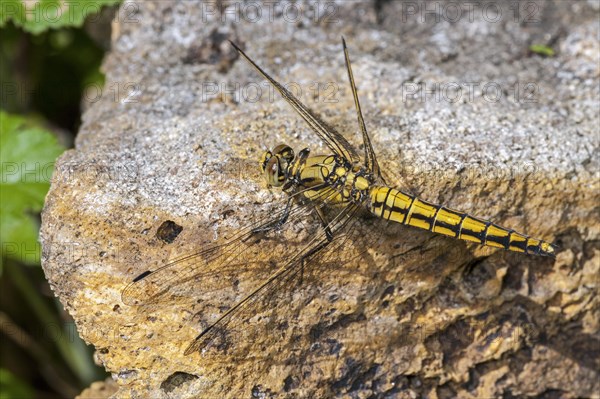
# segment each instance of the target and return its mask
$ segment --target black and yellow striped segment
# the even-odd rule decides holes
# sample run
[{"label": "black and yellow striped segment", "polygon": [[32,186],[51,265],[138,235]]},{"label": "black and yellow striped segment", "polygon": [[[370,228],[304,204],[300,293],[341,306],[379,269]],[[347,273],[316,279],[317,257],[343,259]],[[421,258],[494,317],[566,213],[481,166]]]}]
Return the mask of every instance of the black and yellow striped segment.
[{"label": "black and yellow striped segment", "polygon": [[511,251],[548,256],[555,256],[555,247],[550,243],[524,235],[497,225],[491,222],[473,217],[465,213],[453,210],[421,200],[413,196],[388,187],[377,186],[370,189],[371,204],[370,209],[373,214],[384,219],[428,230],[445,235],[493,247],[503,248]]}]

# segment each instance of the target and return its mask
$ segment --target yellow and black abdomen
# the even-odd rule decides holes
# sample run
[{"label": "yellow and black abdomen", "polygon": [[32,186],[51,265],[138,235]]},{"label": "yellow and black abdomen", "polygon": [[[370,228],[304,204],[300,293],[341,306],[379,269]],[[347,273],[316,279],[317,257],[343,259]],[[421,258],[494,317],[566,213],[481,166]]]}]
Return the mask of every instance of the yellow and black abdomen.
[{"label": "yellow and black abdomen", "polygon": [[555,248],[553,244],[518,233],[510,229],[506,229],[491,222],[473,217],[465,213],[453,210],[421,200],[416,197],[388,187],[380,186],[375,186],[370,189],[370,211],[377,216],[385,219],[412,226],[417,227],[460,239],[475,242],[480,244],[524,253],[551,256],[555,256]]}]

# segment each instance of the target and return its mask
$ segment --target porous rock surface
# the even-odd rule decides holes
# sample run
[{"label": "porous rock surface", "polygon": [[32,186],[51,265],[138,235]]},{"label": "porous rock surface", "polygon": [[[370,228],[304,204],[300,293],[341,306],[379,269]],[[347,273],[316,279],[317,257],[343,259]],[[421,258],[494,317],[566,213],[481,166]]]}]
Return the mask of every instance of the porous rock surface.
[{"label": "porous rock surface", "polygon": [[[60,157],[44,211],[41,238],[44,250],[43,267],[55,293],[73,317],[84,340],[96,347],[96,360],[110,372],[120,388],[114,397],[396,397],[400,398],[599,397],[598,219],[599,33],[597,2],[546,1],[466,6],[457,15],[456,2],[300,2],[290,6],[269,3],[148,1],[124,3],[113,24],[112,50],[105,60],[106,87],[85,113],[75,148]],[[412,228],[382,224],[361,215],[357,225],[362,237],[380,236],[376,245],[348,258],[346,248],[307,265],[304,278],[289,284],[242,326],[246,336],[235,337],[232,345],[183,356],[184,349],[203,327],[264,280],[265,273],[244,272],[244,261],[239,266],[239,281],[223,280],[233,291],[202,293],[202,280],[188,287],[190,297],[142,307],[123,304],[120,293],[136,275],[206,246],[226,242],[233,232],[286,199],[277,189],[267,189],[257,166],[263,149],[285,141],[297,150],[309,146],[315,154],[327,149],[296,114],[233,50],[226,39],[234,41],[276,78],[296,89],[301,99],[320,113],[355,145],[361,145],[341,51],[341,35],[348,43],[367,125],[388,181],[431,200],[559,244],[556,259],[489,250]],[[557,52],[550,58],[529,51],[531,44],[546,44]],[[356,250],[362,241],[347,243]]]}]

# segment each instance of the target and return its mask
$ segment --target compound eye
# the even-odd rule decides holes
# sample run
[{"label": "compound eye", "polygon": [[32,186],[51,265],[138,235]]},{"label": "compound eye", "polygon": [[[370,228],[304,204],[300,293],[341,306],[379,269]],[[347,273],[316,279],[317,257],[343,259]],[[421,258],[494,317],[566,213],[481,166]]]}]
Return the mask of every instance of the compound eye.
[{"label": "compound eye", "polygon": [[282,176],[279,163],[277,156],[270,158],[266,163],[264,171],[266,180],[268,185],[277,187],[283,185]]},{"label": "compound eye", "polygon": [[266,170],[267,164],[269,160],[273,158],[273,155],[271,151],[267,151],[263,153],[263,154],[260,161],[260,166],[263,172],[267,171]]},{"label": "compound eye", "polygon": [[286,162],[291,163],[295,156],[293,149],[289,146],[285,144],[280,144],[273,149],[273,153],[276,154],[286,161]]}]

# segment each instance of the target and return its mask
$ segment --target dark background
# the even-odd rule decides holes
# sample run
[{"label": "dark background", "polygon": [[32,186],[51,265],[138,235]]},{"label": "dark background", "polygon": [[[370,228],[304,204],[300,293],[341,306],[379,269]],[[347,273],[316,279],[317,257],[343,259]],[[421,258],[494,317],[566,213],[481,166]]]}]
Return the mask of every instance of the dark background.
[{"label": "dark background", "polygon": [[[2,21],[0,32],[0,66],[1,86],[0,107],[6,114],[24,119],[28,125],[36,126],[57,138],[58,143],[65,149],[72,147],[80,123],[82,111],[94,100],[93,95],[104,84],[104,77],[100,71],[102,59],[110,44],[110,23],[118,5],[104,7],[98,6],[100,12],[87,16],[83,26],[66,26],[46,29],[32,34],[28,27],[12,21]],[[2,261],[0,285],[0,333],[1,337],[0,390],[2,398],[35,397],[39,398],[74,397],[93,382],[107,378],[107,373],[93,362],[92,349],[79,338],[74,324],[50,289],[39,263],[39,244],[35,247],[36,255],[27,260],[24,253],[21,257],[6,253],[3,239]],[[7,186],[2,186],[2,212],[9,212],[10,202],[16,200]],[[39,229],[39,210],[31,209],[28,216]],[[7,136],[14,132],[2,132]]]}]

